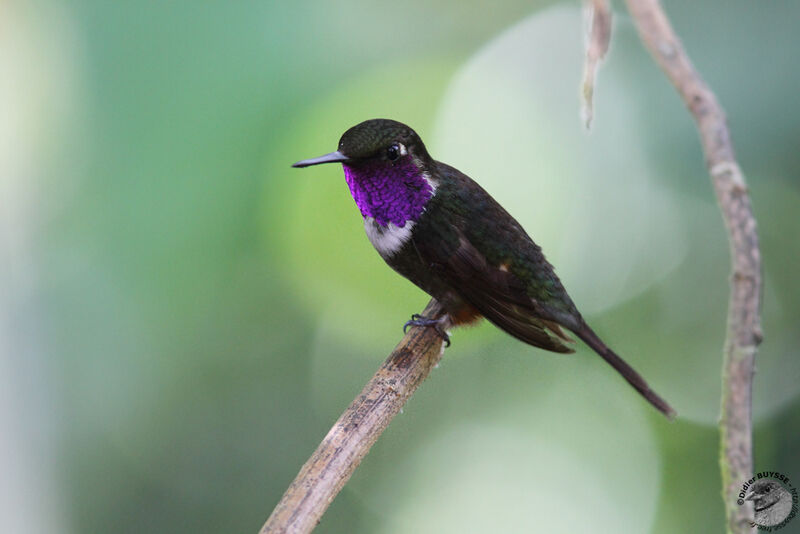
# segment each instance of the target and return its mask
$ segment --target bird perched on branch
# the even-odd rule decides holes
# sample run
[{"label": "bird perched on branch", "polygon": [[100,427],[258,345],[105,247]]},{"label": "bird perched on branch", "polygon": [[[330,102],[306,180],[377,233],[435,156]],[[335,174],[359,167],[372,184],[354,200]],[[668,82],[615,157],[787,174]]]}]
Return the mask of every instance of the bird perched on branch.
[{"label": "bird perched on branch", "polygon": [[393,120],[373,119],[358,124],[344,133],[335,152],[294,163],[295,168],[327,163],[341,163],[351,193],[363,217],[367,237],[386,263],[440,302],[447,314],[439,319],[414,315],[406,326],[432,326],[450,343],[443,326],[467,324],[483,317],[513,336],[533,346],[560,353],[575,352],[567,344],[572,342],[563,329],[571,331],[599,354],[657,409],[671,418],[676,414],[668,403],[655,393],[641,376],[606,345],[585,322],[542,252],[515,219],[472,179],[451,166],[434,160],[428,153],[420,137],[409,127]]}]

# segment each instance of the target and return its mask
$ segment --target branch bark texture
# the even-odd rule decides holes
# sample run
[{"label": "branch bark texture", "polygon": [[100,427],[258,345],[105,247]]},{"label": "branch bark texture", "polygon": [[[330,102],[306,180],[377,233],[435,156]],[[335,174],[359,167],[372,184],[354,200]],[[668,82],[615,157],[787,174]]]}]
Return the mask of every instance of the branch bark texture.
[{"label": "branch bark texture", "polygon": [[658,0],[625,0],[641,38],[663,71],[676,88],[696,121],[708,169],[728,233],[731,252],[732,274],[722,378],[723,382],[720,424],[721,441],[720,460],[728,533],[752,533],[753,510],[748,502],[741,506],[736,503],[741,484],[752,477],[752,440],[751,397],[755,355],[762,336],[760,322],[760,307],[762,286],[760,249],[755,221],[744,176],[736,160],[724,112],[714,94],[694,67],[672,27]]},{"label": "branch bark texture", "polygon": [[[322,442],[300,471],[262,528],[260,534],[296,534],[312,532],[323,514],[386,427],[421,383],[438,363],[443,353],[442,340],[434,328],[412,327],[357,397],[336,422]],[[433,299],[421,314],[434,319],[444,314],[438,303]]]}]

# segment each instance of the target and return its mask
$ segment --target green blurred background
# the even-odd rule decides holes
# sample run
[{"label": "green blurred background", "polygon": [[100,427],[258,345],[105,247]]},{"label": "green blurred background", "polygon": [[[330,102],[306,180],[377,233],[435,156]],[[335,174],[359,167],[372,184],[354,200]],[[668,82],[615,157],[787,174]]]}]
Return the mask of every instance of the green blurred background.
[{"label": "green blurred background", "polygon": [[[391,117],[415,126],[434,155],[472,175],[514,214],[543,247],[592,325],[678,409],[678,422],[666,423],[587,348],[565,357],[532,349],[485,325],[457,333],[441,364],[389,428],[324,517],[318,532],[723,532],[716,431],[729,267],[727,244],[692,122],[678,98],[642,48],[625,12],[618,12],[610,57],[599,74],[594,128],[587,135],[578,116],[583,27],[578,2],[403,2],[138,2],[5,0],[0,12],[0,532],[256,532],[331,424],[397,342],[403,322],[428,298],[385,266],[369,244],[338,167],[292,170],[291,162],[332,151],[345,128],[370,117]],[[764,332],[755,384],[756,470],[777,470],[800,481],[800,284],[800,150],[798,3],[790,0],[675,1],[664,2],[691,56],[725,107],[759,222],[765,267]],[[798,519],[784,531],[800,532]]]}]

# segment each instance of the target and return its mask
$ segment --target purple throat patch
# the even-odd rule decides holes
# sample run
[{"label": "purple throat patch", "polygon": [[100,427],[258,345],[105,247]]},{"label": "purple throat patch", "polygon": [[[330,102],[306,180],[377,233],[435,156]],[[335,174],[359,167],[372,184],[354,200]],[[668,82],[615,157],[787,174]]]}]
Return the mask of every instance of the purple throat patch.
[{"label": "purple throat patch", "polygon": [[428,200],[433,196],[433,188],[410,158],[404,158],[404,161],[393,165],[385,161],[368,162],[357,166],[343,165],[346,181],[353,197],[363,217],[371,217],[381,226],[386,227],[390,223],[403,228],[408,221],[416,221],[422,213]]}]

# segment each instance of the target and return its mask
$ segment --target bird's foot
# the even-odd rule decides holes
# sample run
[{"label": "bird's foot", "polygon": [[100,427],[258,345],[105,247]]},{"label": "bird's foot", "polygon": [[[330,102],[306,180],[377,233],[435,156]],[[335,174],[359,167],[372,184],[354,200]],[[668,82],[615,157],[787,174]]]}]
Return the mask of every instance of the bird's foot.
[{"label": "bird's foot", "polygon": [[433,326],[436,331],[445,342],[445,347],[449,347],[451,343],[449,336],[442,326],[448,320],[446,315],[438,319],[427,318],[419,314],[413,314],[410,320],[405,323],[403,327],[403,332],[406,333],[408,328],[412,326],[426,327]]}]

